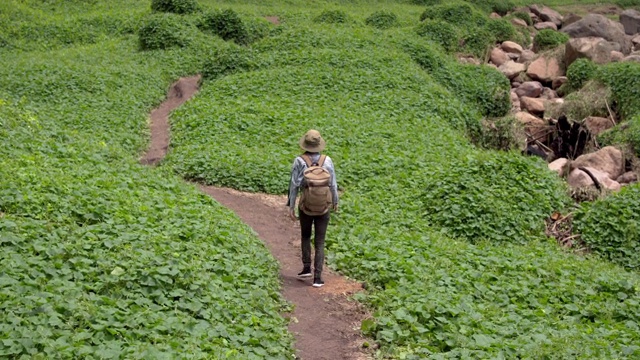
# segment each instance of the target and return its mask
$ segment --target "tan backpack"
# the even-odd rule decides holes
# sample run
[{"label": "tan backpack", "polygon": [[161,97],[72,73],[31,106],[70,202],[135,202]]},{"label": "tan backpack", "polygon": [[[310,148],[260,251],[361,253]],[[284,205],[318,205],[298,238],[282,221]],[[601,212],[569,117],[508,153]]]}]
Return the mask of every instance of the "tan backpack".
[{"label": "tan backpack", "polygon": [[322,167],[327,156],[322,154],[317,162],[312,162],[311,158],[306,153],[300,156],[305,162],[307,166],[303,173],[305,184],[301,197],[300,204],[300,208],[305,214],[313,216],[322,215],[326,213],[330,208],[332,204],[332,195],[329,187],[331,179],[331,175],[328,170]]}]

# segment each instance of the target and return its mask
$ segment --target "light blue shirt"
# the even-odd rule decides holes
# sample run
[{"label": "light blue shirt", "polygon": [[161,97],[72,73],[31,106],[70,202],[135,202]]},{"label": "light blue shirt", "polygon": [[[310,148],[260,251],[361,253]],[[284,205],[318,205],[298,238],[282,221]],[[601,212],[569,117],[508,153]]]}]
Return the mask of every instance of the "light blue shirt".
[{"label": "light blue shirt", "polygon": [[[298,156],[294,160],[292,168],[289,190],[289,196],[288,205],[293,211],[295,208],[297,195],[300,188],[304,187],[304,177],[303,175],[304,171],[307,167],[306,163],[302,157]],[[332,194],[332,200],[334,206],[338,204],[339,198],[337,188],[337,182],[333,163],[330,157],[326,156],[325,160],[322,167],[326,169],[330,173],[331,177],[329,187]],[[318,161],[320,157],[320,153],[307,153],[311,158],[312,162]]]}]

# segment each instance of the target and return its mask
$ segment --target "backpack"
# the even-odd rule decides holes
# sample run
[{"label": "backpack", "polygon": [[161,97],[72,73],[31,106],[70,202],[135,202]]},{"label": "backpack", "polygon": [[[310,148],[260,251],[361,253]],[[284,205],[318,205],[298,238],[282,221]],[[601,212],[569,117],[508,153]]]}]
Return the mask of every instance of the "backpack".
[{"label": "backpack", "polygon": [[306,153],[300,156],[305,162],[307,166],[303,173],[305,184],[302,193],[299,207],[305,214],[313,216],[322,215],[328,212],[332,204],[332,195],[329,187],[331,179],[331,175],[328,170],[322,167],[327,156],[322,154],[317,162],[313,162]]}]

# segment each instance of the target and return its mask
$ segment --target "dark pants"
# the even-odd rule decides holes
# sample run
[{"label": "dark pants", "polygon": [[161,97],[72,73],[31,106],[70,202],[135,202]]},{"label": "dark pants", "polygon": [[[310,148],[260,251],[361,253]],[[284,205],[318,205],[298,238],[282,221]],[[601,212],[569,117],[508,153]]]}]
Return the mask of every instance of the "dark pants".
[{"label": "dark pants", "polygon": [[314,276],[320,279],[323,268],[324,256],[324,245],[326,232],[330,217],[330,211],[323,215],[316,216],[306,215],[303,211],[299,211],[299,216],[301,228],[302,261],[305,268],[310,268],[311,264],[311,243],[312,225],[314,228],[315,233],[314,240],[315,248],[314,271]]}]

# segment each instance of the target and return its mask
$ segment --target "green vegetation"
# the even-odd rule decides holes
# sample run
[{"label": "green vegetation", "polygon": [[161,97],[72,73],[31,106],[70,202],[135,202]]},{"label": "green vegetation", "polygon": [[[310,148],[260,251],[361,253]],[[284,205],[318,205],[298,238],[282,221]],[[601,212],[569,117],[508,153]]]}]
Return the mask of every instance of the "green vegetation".
[{"label": "green vegetation", "polygon": [[[327,153],[335,159],[342,195],[341,212],[334,216],[327,241],[329,262],[337,270],[367,283],[369,291],[357,297],[371,307],[375,317],[362,323],[362,330],[382,345],[377,355],[395,358],[638,358],[639,329],[640,275],[599,256],[579,256],[564,251],[543,235],[544,219],[569,201],[562,184],[538,161],[511,154],[488,152],[472,145],[484,116],[503,116],[508,110],[509,83],[494,68],[459,64],[433,37],[417,35],[421,7],[395,2],[335,5],[329,10],[298,0],[286,5],[276,1],[221,2],[236,13],[250,35],[265,14],[282,16],[283,24],[242,45],[225,41],[210,29],[194,27],[186,45],[139,52],[137,30],[153,15],[149,5],[132,0],[58,2],[65,8],[48,7],[39,1],[12,0],[1,5],[1,36],[9,45],[1,49],[0,134],[6,146],[0,147],[0,354],[12,358],[175,358],[188,354],[195,358],[291,358],[291,336],[280,313],[288,308],[278,293],[277,265],[254,234],[231,213],[172,174],[189,179],[245,190],[284,194],[298,137],[311,127],[320,130],[327,139]],[[205,75],[200,93],[172,114],[172,149],[160,168],[145,168],[135,161],[148,140],[147,113],[163,99],[168,84],[177,77],[201,72]],[[461,10],[446,4],[432,7],[438,16],[424,18],[457,26],[462,39],[472,39],[467,29],[487,29],[488,17],[469,4]],[[71,25],[99,15],[105,19],[91,40],[72,33],[62,42],[58,31],[29,34],[22,27],[55,24]],[[384,10],[397,15],[398,25],[382,31],[365,23],[372,13]],[[619,215],[596,203],[580,210],[580,220],[604,213],[603,222]],[[213,11],[213,2],[200,1],[203,12],[180,16],[184,25],[197,24]],[[614,232],[576,220],[594,244]],[[619,209],[628,227],[638,223],[627,211],[638,199],[631,197]],[[131,23],[115,33],[108,30],[120,21]],[[634,187],[619,196],[638,194]]]},{"label": "green vegetation", "polygon": [[614,0],[615,4],[623,8],[633,8],[640,9],[640,0]]},{"label": "green vegetation", "polygon": [[533,24],[532,18],[528,12],[518,11],[517,11],[510,14],[514,17],[521,19],[525,21],[527,25],[532,26]]},{"label": "green vegetation", "polygon": [[170,14],[163,14],[150,17],[143,26],[139,29],[139,41],[141,49],[148,50],[163,49],[167,49],[171,47],[183,47],[189,44],[193,35],[193,31],[188,24],[184,24],[184,20],[178,16]]},{"label": "green vegetation", "polygon": [[368,25],[382,30],[397,26],[398,22],[397,15],[392,12],[384,10],[380,10],[373,13],[368,17],[366,18],[365,23]]},{"label": "green vegetation", "polygon": [[601,67],[597,73],[597,78],[610,87],[617,111],[623,119],[629,119],[634,116],[640,114],[640,93],[638,85],[640,82],[640,64],[631,62],[626,62],[622,63],[611,63]]},{"label": "green vegetation", "polygon": [[536,34],[533,40],[533,46],[535,51],[542,51],[554,48],[565,43],[569,40],[569,36],[564,33],[549,29],[543,29]]},{"label": "green vegetation", "polygon": [[449,52],[453,52],[459,47],[460,35],[457,27],[443,20],[430,20],[428,19],[421,22],[416,29],[417,34],[441,45],[443,49]]},{"label": "green vegetation", "polygon": [[229,8],[229,9],[209,11],[199,20],[198,27],[202,30],[218,36],[227,41],[233,41],[238,44],[243,45],[247,45],[266,36],[270,30],[270,25],[265,19],[251,19],[243,20],[234,10]]},{"label": "green vegetation", "polygon": [[590,60],[585,58],[581,58],[576,60],[568,67],[567,72],[567,76],[568,80],[566,84],[569,91],[580,90],[586,82],[594,78],[598,69],[598,66]]},{"label": "green vegetation", "polygon": [[186,14],[196,12],[199,8],[197,0],[151,0],[151,10],[159,12],[169,12],[179,14]]}]

